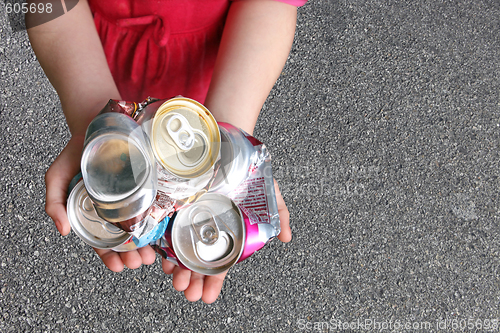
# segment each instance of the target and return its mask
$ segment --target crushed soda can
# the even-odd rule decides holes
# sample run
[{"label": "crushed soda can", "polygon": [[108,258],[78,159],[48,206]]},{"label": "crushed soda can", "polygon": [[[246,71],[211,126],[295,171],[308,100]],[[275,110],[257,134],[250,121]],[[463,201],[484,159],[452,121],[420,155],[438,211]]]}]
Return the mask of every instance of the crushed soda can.
[{"label": "crushed soda can", "polygon": [[[251,225],[258,228],[262,246],[270,239],[279,235],[281,229],[272,173],[271,156],[266,146],[261,142],[247,133],[229,124],[219,123],[220,130],[224,139],[221,151],[221,160],[225,162],[220,167],[221,174],[217,176],[209,192],[225,194],[234,201],[249,218]],[[242,181],[242,175],[246,175]],[[228,159],[227,155],[233,157]]]},{"label": "crushed soda can", "polygon": [[180,266],[205,275],[219,274],[252,255],[280,233],[280,224],[272,174],[270,153],[262,143],[253,137],[229,124],[219,123],[222,138],[221,155],[221,166],[218,172],[223,172],[222,178],[218,174],[209,193],[203,195],[195,202],[178,210],[170,220],[165,236],[156,241],[152,247],[166,259]]},{"label": "crushed soda can", "polygon": [[175,199],[180,200],[195,196],[191,201],[195,201],[196,197],[206,192],[214,178],[220,162],[220,133],[216,121],[208,110],[201,104],[193,100],[181,96],[167,100],[148,100],[141,104],[140,110],[136,112],[135,120],[140,124],[149,140],[154,155],[157,162],[158,190],[163,192]]},{"label": "crushed soda can", "polygon": [[81,160],[81,169],[86,188],[98,215],[105,220],[138,237],[143,234],[147,233],[156,225],[148,218],[157,190],[157,178],[156,169],[149,144],[140,127],[134,120],[125,114],[117,113],[103,113],[94,118],[88,127]]},{"label": "crushed soda can", "polygon": [[81,179],[71,191],[67,201],[67,213],[69,222],[72,229],[85,243],[95,248],[102,249],[111,249],[118,252],[127,251],[135,249],[136,247],[132,240],[133,236],[104,220],[98,216],[83,184]]},{"label": "crushed soda can", "polygon": [[132,235],[101,218],[97,213],[84,185],[85,184],[80,173],[72,181],[68,191],[69,195],[67,201],[67,214],[70,225],[73,231],[87,244],[95,248],[102,249],[110,249],[117,252],[127,252],[145,246],[161,237],[164,233],[168,224],[169,217],[167,215],[173,213],[174,202],[165,202],[165,198],[156,198],[151,209],[149,217],[158,221],[152,229],[147,233],[138,237]]},{"label": "crushed soda can", "polygon": [[177,211],[170,220],[164,236],[158,240],[153,248],[165,258],[184,268],[206,275],[214,275],[222,273],[238,262],[243,253],[246,230],[245,216],[231,199],[223,195],[217,194],[204,194],[195,202],[184,208]]}]

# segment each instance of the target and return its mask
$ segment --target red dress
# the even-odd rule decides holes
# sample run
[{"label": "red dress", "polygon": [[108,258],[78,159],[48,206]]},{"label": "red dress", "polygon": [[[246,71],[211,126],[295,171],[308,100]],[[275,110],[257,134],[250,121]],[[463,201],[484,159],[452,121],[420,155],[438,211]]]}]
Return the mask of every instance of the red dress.
[{"label": "red dress", "polygon": [[[168,0],[146,1],[122,0],[89,0],[97,31],[101,39],[108,64],[122,98],[131,101],[141,101],[148,97],[168,98],[180,95],[191,98],[204,103],[212,75],[223,28],[230,3],[228,0]],[[287,2],[301,2],[306,0],[277,0]]]}]

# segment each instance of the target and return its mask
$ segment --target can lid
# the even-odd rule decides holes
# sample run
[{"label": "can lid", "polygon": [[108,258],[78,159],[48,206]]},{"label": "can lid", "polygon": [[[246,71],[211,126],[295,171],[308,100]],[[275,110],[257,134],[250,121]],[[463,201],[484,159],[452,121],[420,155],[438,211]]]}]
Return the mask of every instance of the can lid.
[{"label": "can lid", "polygon": [[151,133],[151,144],[155,155],[160,164],[174,175],[185,178],[195,178],[205,173],[212,168],[218,157],[220,148],[220,134],[216,121],[208,110],[201,104],[193,100],[179,97],[167,101],[158,108],[154,118]]},{"label": "can lid", "polygon": [[216,275],[228,269],[237,262],[241,255],[244,246],[245,224],[240,210],[228,197],[218,194],[205,194],[199,198],[197,202],[186,208],[179,211],[173,222],[171,233],[172,245],[178,260],[186,267],[196,272],[207,275]]},{"label": "can lid", "polygon": [[83,181],[80,181],[71,192],[67,202],[67,211],[68,219],[72,229],[84,242],[93,247],[101,249],[112,249],[129,241],[132,236],[122,230],[100,218],[97,214],[85,188]]}]

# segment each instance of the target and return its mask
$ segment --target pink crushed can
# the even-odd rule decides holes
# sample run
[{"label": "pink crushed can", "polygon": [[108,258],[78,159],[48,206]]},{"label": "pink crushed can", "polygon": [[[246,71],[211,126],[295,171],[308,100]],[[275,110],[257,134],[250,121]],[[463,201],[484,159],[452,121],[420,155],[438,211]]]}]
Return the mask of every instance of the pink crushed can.
[{"label": "pink crushed can", "polygon": [[218,193],[226,195],[234,201],[248,220],[247,233],[244,253],[240,261],[246,258],[252,253],[261,248],[271,239],[279,235],[281,230],[272,174],[270,153],[265,145],[247,133],[227,123],[219,123],[222,141],[221,150],[221,158],[223,162],[209,193]]},{"label": "pink crushed can", "polygon": [[280,233],[279,217],[271,169],[271,159],[267,148],[259,141],[242,131],[228,124],[219,123],[223,143],[221,153],[222,164],[218,174],[209,193],[203,195],[194,203],[177,211],[170,221],[164,237],[157,241],[155,248],[164,258],[180,266],[205,275],[213,275],[222,273],[236,263],[246,259]]},{"label": "pink crushed can", "polygon": [[165,258],[184,268],[206,275],[214,275],[222,273],[238,262],[242,261],[264,246],[267,240],[263,241],[259,238],[259,230],[257,225],[253,224],[245,213],[228,197],[220,194],[205,194],[194,203],[178,211],[171,218],[164,237],[156,243],[155,249]]}]

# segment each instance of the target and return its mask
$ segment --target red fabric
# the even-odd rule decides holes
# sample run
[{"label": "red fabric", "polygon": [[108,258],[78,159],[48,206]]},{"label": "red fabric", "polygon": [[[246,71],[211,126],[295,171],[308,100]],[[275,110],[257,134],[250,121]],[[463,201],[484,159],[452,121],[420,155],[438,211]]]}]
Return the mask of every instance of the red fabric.
[{"label": "red fabric", "polygon": [[[108,64],[122,98],[131,101],[141,101],[149,96],[159,98],[168,98],[181,95],[204,103],[209,86],[227,12],[230,4],[229,0],[159,0],[155,1],[113,0],[89,0],[97,31],[101,39]],[[277,0],[284,2],[301,2],[306,0]]]},{"label": "red fabric", "polygon": [[[305,5],[305,2],[306,4],[307,0],[273,0],[276,1],[281,2],[289,4],[293,6],[299,7]],[[230,0],[233,1],[246,1],[244,0]]]},{"label": "red fabric", "polygon": [[115,0],[97,1],[89,1],[98,33],[101,39],[111,72],[123,99],[133,101],[141,101],[148,97],[167,98],[179,95],[195,99],[203,103],[208,89],[229,4],[227,0],[175,1],[147,1]]}]

